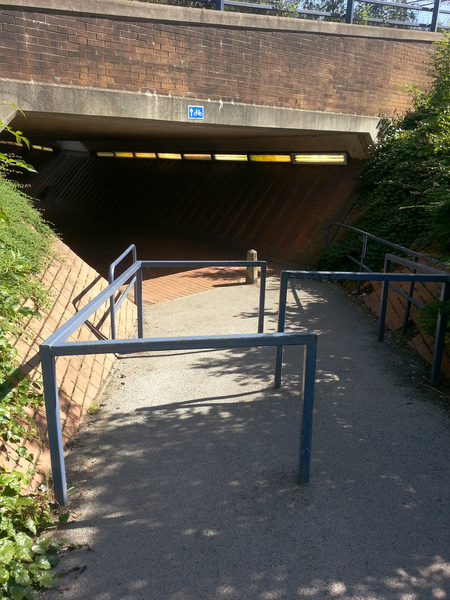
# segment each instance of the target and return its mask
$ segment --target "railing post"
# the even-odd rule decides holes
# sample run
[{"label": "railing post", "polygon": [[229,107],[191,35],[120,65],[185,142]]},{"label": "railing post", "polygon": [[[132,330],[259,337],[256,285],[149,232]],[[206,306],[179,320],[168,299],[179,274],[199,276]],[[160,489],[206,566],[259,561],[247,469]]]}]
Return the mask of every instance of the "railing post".
[{"label": "railing post", "polygon": [[324,244],[324,248],[326,248],[328,246],[330,230],[331,226],[331,224],[330,223],[327,227],[325,237]]},{"label": "railing post", "polygon": [[[378,341],[383,341],[384,337],[385,329],[385,321],[386,317],[387,303],[389,287],[389,281],[385,280],[383,281],[380,308],[380,317],[379,328]],[[391,261],[388,259],[385,260],[384,272],[389,274],[391,266]]]},{"label": "railing post", "polygon": [[297,483],[308,483],[310,475],[310,462],[311,452],[312,430],[314,399],[315,374],[316,368],[316,353],[317,337],[316,335],[305,345],[304,350],[303,383],[303,406],[301,424],[301,432],[299,456],[299,463]]},{"label": "railing post", "polygon": [[[436,386],[438,382],[444,347],[446,327],[446,317],[439,312],[437,322],[433,355],[433,359],[431,373],[431,385]],[[442,287],[440,301],[444,302],[450,299],[450,282],[444,282]]]},{"label": "railing post", "polygon": [[[257,267],[252,267],[248,266],[246,269],[246,284],[258,285],[258,271]],[[252,249],[252,250],[247,251],[247,261],[258,261],[257,255],[257,251]]]},{"label": "railing post", "polygon": [[[365,260],[367,248],[367,244],[368,240],[367,235],[363,235],[363,240],[361,254],[360,261],[360,265],[359,272],[362,272],[363,268],[363,265],[365,265]],[[361,282],[359,279],[357,285],[357,291],[356,289],[358,296],[360,293],[361,286]]]},{"label": "railing post", "polygon": [[143,323],[143,294],[142,285],[143,281],[142,270],[142,264],[136,273],[135,292],[135,299],[137,310],[138,332],[138,338],[144,338]]},{"label": "railing post", "polygon": [[[402,328],[402,333],[405,334],[407,330],[407,327],[410,316],[411,301],[408,299],[406,304],[405,311]],[[414,281],[410,282],[409,290],[408,294],[409,298],[412,298],[414,291]],[[416,275],[417,270],[412,268],[411,272]],[[415,255],[414,260],[417,264],[419,258]]]},{"label": "railing post", "polygon": [[215,2],[215,9],[217,10],[224,11],[224,0],[214,0]]},{"label": "railing post", "polygon": [[51,461],[54,491],[56,501],[63,506],[67,506],[68,502],[62,438],[58,389],[55,359],[49,348],[45,346],[40,346],[40,352],[45,402],[47,426]]},{"label": "railing post", "polygon": [[264,323],[265,303],[266,281],[266,275],[267,267],[266,263],[261,264],[260,287],[259,313],[258,320],[258,333],[264,333]]},{"label": "railing post", "polygon": [[437,30],[437,26],[440,8],[440,6],[441,0],[434,0],[434,4],[432,18],[430,26],[430,31],[432,32],[436,32]]},{"label": "railing post", "polygon": [[345,22],[351,24],[353,23],[354,5],[354,0],[347,0],[347,5],[346,9]]},{"label": "railing post", "polygon": [[[287,292],[287,284],[289,276],[288,272],[282,270],[280,280],[279,305],[278,325],[277,330],[279,332],[284,332],[285,328]],[[281,387],[281,377],[283,354],[283,346],[277,346],[276,355],[274,387],[277,389]]]}]

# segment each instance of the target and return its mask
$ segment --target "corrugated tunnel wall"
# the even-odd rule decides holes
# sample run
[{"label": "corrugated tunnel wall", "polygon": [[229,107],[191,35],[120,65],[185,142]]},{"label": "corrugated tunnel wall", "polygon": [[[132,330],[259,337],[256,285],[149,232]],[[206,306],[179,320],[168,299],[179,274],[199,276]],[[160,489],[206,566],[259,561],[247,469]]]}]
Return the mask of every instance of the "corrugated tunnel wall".
[{"label": "corrugated tunnel wall", "polygon": [[34,153],[26,158],[38,169],[38,175],[26,175],[29,184],[28,193],[41,201],[43,206],[57,206],[69,208],[89,220],[93,215],[107,226],[115,222],[122,230],[127,228],[129,240],[145,231],[160,230],[242,251],[255,247],[261,258],[293,262],[303,267],[313,264],[321,249],[327,224],[331,221],[343,221],[348,214],[352,204],[361,164],[357,160],[346,166],[310,166],[286,164],[235,163],[109,158],[63,153],[52,155]]}]

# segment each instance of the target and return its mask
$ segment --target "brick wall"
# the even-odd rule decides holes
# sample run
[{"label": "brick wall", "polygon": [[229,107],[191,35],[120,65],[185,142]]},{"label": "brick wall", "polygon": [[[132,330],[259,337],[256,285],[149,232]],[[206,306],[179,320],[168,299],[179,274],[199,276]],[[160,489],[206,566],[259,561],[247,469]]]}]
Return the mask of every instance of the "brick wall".
[{"label": "brick wall", "polygon": [[[396,331],[400,331],[402,327],[404,318],[406,303],[406,299],[391,290],[389,293],[386,314],[386,326],[390,329]],[[412,338],[408,340],[408,345],[413,349],[426,361],[431,364],[433,359],[434,337],[430,335],[418,332]],[[380,311],[382,283],[377,282],[372,282],[363,286],[364,296],[364,301],[367,307],[379,317]],[[425,305],[434,299],[440,298],[440,284],[429,284],[415,283],[414,290],[414,299]],[[446,378],[450,380],[450,352],[447,348],[442,358],[441,372]],[[409,327],[410,329],[416,325],[416,320],[418,316],[418,309],[412,304],[410,314]],[[406,293],[409,293],[409,283],[397,282],[394,285]]]},{"label": "brick wall", "polygon": [[[30,373],[35,381],[41,377],[39,349],[41,343],[107,286],[107,282],[60,241],[55,241],[54,248],[55,256],[42,277],[43,284],[50,290],[52,302],[51,308],[47,311],[41,311],[43,319],[32,318],[27,326],[27,333],[19,338],[15,343],[24,373]],[[103,387],[114,363],[114,355],[108,354],[57,358],[56,363],[60,400],[63,443],[67,443],[82,421],[86,411],[90,406]],[[28,445],[35,457],[35,467],[39,470],[34,483],[38,483],[50,470],[50,457],[46,441],[46,428],[45,411],[43,407],[36,416],[36,422],[43,440],[43,445],[36,442]],[[71,337],[70,341],[98,340],[98,333],[110,337],[110,320],[105,318],[106,306],[98,310],[88,324],[83,326]],[[136,310],[131,301],[125,300],[117,316],[117,338],[127,338],[133,331],[136,320]],[[3,453],[1,463],[9,468],[27,468],[26,463],[16,464],[14,452]]]},{"label": "brick wall", "polygon": [[0,78],[138,92],[238,102],[271,106],[375,116],[406,110],[412,100],[397,88],[409,83],[426,89],[427,79],[424,67],[430,47],[429,39],[398,39],[317,33],[311,31],[265,30],[197,23],[166,23],[151,19],[100,17],[32,9],[4,8],[0,11]]}]

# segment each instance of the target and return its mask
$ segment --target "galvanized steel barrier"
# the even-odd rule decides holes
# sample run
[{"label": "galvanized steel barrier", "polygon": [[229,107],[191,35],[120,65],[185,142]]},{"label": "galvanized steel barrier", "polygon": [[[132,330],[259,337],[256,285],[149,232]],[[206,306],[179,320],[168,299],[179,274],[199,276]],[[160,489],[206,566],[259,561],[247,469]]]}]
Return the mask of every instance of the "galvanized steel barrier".
[{"label": "galvanized steel barrier", "polygon": [[[303,405],[301,425],[298,476],[298,483],[305,483],[309,481],[316,355],[317,334],[313,332],[293,333],[263,333],[265,277],[265,263],[259,261],[235,261],[196,261],[192,262],[178,261],[136,261],[118,277],[104,290],[40,345],[48,433],[55,498],[61,505],[66,506],[68,502],[60,414],[58,384],[56,372],[56,357],[63,356],[114,353],[136,353],[146,351],[154,352],[170,350],[209,349],[226,349],[238,347],[246,347],[300,345],[304,346],[303,381],[302,385]],[[208,336],[165,338],[143,338],[142,269],[146,267],[171,266],[199,267],[204,266],[254,266],[258,263],[264,273],[264,283],[261,292],[257,334]],[[132,339],[87,341],[83,342],[67,342],[68,338],[100,307],[111,300],[116,292],[131,280],[135,286],[135,298],[137,306],[138,330],[138,338]],[[281,364],[278,383],[275,387],[281,386]],[[111,310],[112,323],[117,310]]]},{"label": "galvanized steel barrier", "polygon": [[[288,281],[293,279],[300,280],[305,279],[339,281],[348,280],[359,281],[383,281],[380,309],[380,318],[378,340],[382,342],[384,338],[386,309],[390,282],[429,282],[442,283],[441,302],[450,298],[450,275],[444,273],[433,268],[420,265],[426,273],[422,274],[414,273],[390,273],[390,263],[394,260],[412,268],[418,269],[418,265],[414,262],[405,260],[393,255],[387,254],[384,273],[365,273],[322,271],[282,271],[280,282],[278,323],[278,332],[285,332]],[[431,384],[436,386],[439,377],[444,344],[445,326],[445,319],[439,314],[436,331],[431,374]],[[281,344],[277,349],[275,375],[275,387],[279,387],[281,383],[281,372],[283,352],[283,348]]]}]

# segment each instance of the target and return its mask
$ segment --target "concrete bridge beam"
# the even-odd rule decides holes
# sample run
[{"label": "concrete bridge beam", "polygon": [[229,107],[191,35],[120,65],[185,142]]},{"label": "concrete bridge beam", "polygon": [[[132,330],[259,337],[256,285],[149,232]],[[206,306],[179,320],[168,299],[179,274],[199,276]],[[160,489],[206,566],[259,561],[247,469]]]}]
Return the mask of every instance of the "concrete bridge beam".
[{"label": "concrete bridge beam", "polygon": [[2,101],[5,103],[0,103],[0,132],[2,132],[5,126],[9,125],[9,123],[13,120],[17,113],[17,109],[13,106],[5,101]]},{"label": "concrete bridge beam", "polygon": [[[432,43],[441,36],[432,33],[178,7],[128,0],[81,0],[75,4],[70,0],[0,0],[0,100],[11,100],[27,112],[26,135],[46,135],[48,139],[75,139],[92,143],[121,140],[137,144],[147,142],[187,149],[204,148],[256,151],[347,150],[355,158],[364,158],[368,144],[374,139],[378,115],[406,111],[412,102],[399,89],[407,83],[423,88],[428,85],[425,63]],[[188,120],[187,107],[192,104],[204,106],[204,121],[194,123]],[[15,121],[21,127],[21,116],[17,115]]]},{"label": "concrete bridge beam", "polygon": [[[212,144],[216,150],[244,151],[324,151],[348,151],[353,158],[364,158],[369,145],[375,137],[379,117],[339,114],[335,113],[233,103],[207,99],[161,96],[154,94],[107,90],[15,81],[2,81],[3,93],[21,107],[26,116],[17,114],[14,125],[26,130],[28,136],[49,143],[53,140],[85,140],[95,147],[95,140],[104,149],[105,145],[125,143],[129,149],[137,149],[144,144],[159,144],[158,149],[171,149],[176,146],[179,150],[207,150]],[[189,105],[203,106],[204,120],[192,122],[188,116]]]}]

